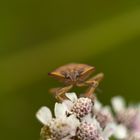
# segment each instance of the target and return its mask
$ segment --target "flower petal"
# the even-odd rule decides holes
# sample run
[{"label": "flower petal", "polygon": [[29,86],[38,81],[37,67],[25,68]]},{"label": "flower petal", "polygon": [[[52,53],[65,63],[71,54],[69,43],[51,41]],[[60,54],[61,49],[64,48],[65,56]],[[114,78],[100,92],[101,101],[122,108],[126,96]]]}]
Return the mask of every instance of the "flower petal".
[{"label": "flower petal", "polygon": [[94,107],[96,111],[100,111],[100,110],[102,106],[102,104],[97,100],[95,100]]},{"label": "flower petal", "polygon": [[125,103],[124,99],[120,96],[116,96],[118,97],[111,98],[113,99],[111,100],[114,111],[117,113],[125,109]]},{"label": "flower petal", "polygon": [[117,139],[123,139],[127,138],[128,134],[127,133],[127,128],[123,125],[118,125],[116,128],[114,135]]},{"label": "flower petal", "polygon": [[60,118],[64,117],[65,118],[66,117],[66,113],[67,109],[66,105],[59,103],[55,103],[55,107],[54,111],[56,118]]},{"label": "flower petal", "polygon": [[68,118],[67,116],[67,119],[70,125],[73,125],[71,126],[76,127],[81,124],[80,123],[79,121],[74,114],[72,116],[71,114]]},{"label": "flower petal", "polygon": [[71,115],[67,118],[67,122],[71,128],[70,134],[73,136],[75,135],[77,128],[80,124],[79,120],[77,119],[75,115]]},{"label": "flower petal", "polygon": [[67,108],[69,112],[73,106],[73,103],[69,100],[65,100],[61,103],[64,104]]},{"label": "flower petal", "polygon": [[71,100],[73,102],[75,102],[77,99],[76,93],[72,92],[73,93],[67,93],[65,94],[67,98]]},{"label": "flower petal", "polygon": [[49,108],[44,106],[42,107],[37,111],[36,116],[39,121],[43,124],[46,125],[48,122],[49,121],[52,119],[52,114]]},{"label": "flower petal", "polygon": [[103,136],[105,140],[106,140],[110,139],[108,138],[111,137],[111,135],[115,133],[116,128],[116,124],[114,123],[109,123],[106,127],[103,132]]},{"label": "flower petal", "polygon": [[86,115],[82,118],[80,119],[84,122],[93,123],[94,118],[92,117],[90,113]]}]

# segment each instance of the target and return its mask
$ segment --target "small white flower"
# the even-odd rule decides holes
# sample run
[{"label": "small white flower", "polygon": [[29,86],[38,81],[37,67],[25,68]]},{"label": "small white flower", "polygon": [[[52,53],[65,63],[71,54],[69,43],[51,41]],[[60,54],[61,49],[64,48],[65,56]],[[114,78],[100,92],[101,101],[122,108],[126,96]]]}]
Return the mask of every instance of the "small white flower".
[{"label": "small white flower", "polygon": [[72,115],[68,117],[67,118],[66,111],[67,107],[63,104],[57,103],[55,105],[55,117],[57,118],[52,118],[52,115],[50,109],[46,107],[42,107],[36,114],[36,116],[40,122],[41,122],[45,125],[42,129],[41,132],[41,136],[43,140],[50,140],[48,139],[55,140],[61,140],[65,138],[71,137],[75,135],[77,127],[79,124],[79,120],[74,116],[76,115]]}]

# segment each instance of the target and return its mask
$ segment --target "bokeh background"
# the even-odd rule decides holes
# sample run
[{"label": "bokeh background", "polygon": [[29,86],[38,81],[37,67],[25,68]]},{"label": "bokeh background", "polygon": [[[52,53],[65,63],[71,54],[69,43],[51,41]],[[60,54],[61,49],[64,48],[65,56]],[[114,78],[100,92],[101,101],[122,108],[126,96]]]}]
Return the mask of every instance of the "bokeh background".
[{"label": "bokeh background", "polygon": [[49,88],[61,85],[55,80],[47,76],[47,73],[59,66],[71,62],[86,63],[96,67],[96,72],[105,72],[105,78],[97,92],[98,98],[105,104],[109,104],[112,96],[121,95],[125,97],[130,102],[139,102],[140,98],[140,86],[139,82],[140,78],[140,0],[99,0],[75,0],[68,1],[64,0],[39,0],[41,1],[33,0],[14,0],[10,1],[1,1],[0,7],[0,89],[0,140],[14,140],[18,139],[23,140],[33,140],[38,139],[41,126],[35,117],[36,110],[43,105],[47,105],[53,110],[55,100],[53,96],[48,92]]}]

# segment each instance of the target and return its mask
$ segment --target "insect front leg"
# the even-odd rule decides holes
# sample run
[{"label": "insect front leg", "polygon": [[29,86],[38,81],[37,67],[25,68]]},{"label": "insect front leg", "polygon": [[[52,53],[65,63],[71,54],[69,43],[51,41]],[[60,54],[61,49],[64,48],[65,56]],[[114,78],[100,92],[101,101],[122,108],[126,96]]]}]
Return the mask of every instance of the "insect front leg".
[{"label": "insect front leg", "polygon": [[84,95],[85,97],[94,98],[93,94],[98,86],[100,84],[96,81],[92,81],[95,83],[91,85],[90,85],[88,89],[87,90]]},{"label": "insect front leg", "polygon": [[86,81],[85,80],[85,85],[86,83],[89,87],[86,92],[85,95],[87,97],[93,98],[93,94],[98,86],[99,84],[102,80],[104,76],[104,74],[102,73],[100,73],[98,74]]},{"label": "insect front leg", "polygon": [[70,85],[65,87],[59,88],[55,88],[50,90],[54,93],[55,93],[55,98],[59,101],[61,102],[66,98],[64,94],[68,92],[73,86],[74,85]]},{"label": "insect front leg", "polygon": [[90,99],[94,99],[93,93],[94,93],[96,88],[97,88],[99,84],[100,83],[94,80],[90,81],[91,82],[87,81],[84,83],[77,84],[78,87],[88,86],[88,88],[84,94],[81,96],[92,98]]}]

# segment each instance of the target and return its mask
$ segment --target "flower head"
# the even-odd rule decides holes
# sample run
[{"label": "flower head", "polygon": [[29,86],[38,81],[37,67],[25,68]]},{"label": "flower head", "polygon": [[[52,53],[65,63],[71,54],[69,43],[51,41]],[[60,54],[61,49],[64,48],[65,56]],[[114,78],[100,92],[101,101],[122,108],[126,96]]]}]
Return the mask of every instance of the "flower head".
[{"label": "flower head", "polygon": [[127,107],[125,103],[125,101],[122,97],[118,96],[119,97],[114,97],[112,100],[112,105],[115,112],[116,120],[117,123],[122,125],[118,125],[118,128],[116,132],[118,132],[114,135],[118,138],[125,139],[129,140],[130,139],[134,139],[136,140],[140,138],[140,110],[138,106],[130,105]]},{"label": "flower head", "polygon": [[102,129],[104,128],[101,128],[100,124],[95,117],[90,114],[88,115],[83,118],[82,117],[82,121],[79,127],[78,127],[76,135],[77,135],[78,139],[83,140],[108,140],[110,136],[114,133],[115,129],[115,125],[112,123],[111,125],[111,123],[106,126],[106,128]]},{"label": "flower head", "polygon": [[36,116],[40,122],[44,125],[41,130],[41,136],[42,140],[109,140],[109,138],[114,132],[116,126],[115,125],[111,120],[109,114],[110,116],[110,111],[108,107],[104,107],[98,103],[97,104],[96,102],[94,107],[93,101],[89,98],[82,97],[78,98],[77,97],[75,93],[66,93],[66,97],[69,98],[60,103],[56,103],[55,106],[54,111],[55,117],[53,117],[51,112],[49,108],[47,107],[42,107],[36,114]]},{"label": "flower head", "polygon": [[112,123],[114,121],[113,118],[114,120],[111,110],[112,109],[108,106],[104,106],[97,100],[96,100],[94,105],[93,112],[96,117],[96,118],[100,124],[101,127],[104,128],[106,127],[108,123]]},{"label": "flower head", "polygon": [[70,138],[75,135],[77,126],[79,125],[79,120],[73,115],[72,115],[68,117],[66,115],[66,107],[62,104],[56,103],[55,106],[55,114],[56,118],[52,118],[52,115],[50,109],[46,107],[42,107],[36,114],[37,118],[44,124],[44,126],[41,131],[41,136],[43,140],[50,140],[48,139],[55,140],[61,140],[65,138]]},{"label": "flower head", "polygon": [[[93,107],[93,103],[91,99],[90,98],[80,97],[82,98],[77,98],[76,94],[74,93],[66,93],[66,95],[69,100],[69,101],[65,101],[66,102],[67,102],[66,104],[68,105],[69,113],[73,113],[74,114],[79,118],[83,117],[90,113],[91,113]],[[69,102],[69,105],[68,104],[68,102]]]},{"label": "flower head", "polygon": [[77,130],[77,134],[76,134],[78,139],[81,140],[104,140],[104,138],[102,136],[100,131],[96,125],[97,124],[85,122],[82,122],[78,128]]}]

